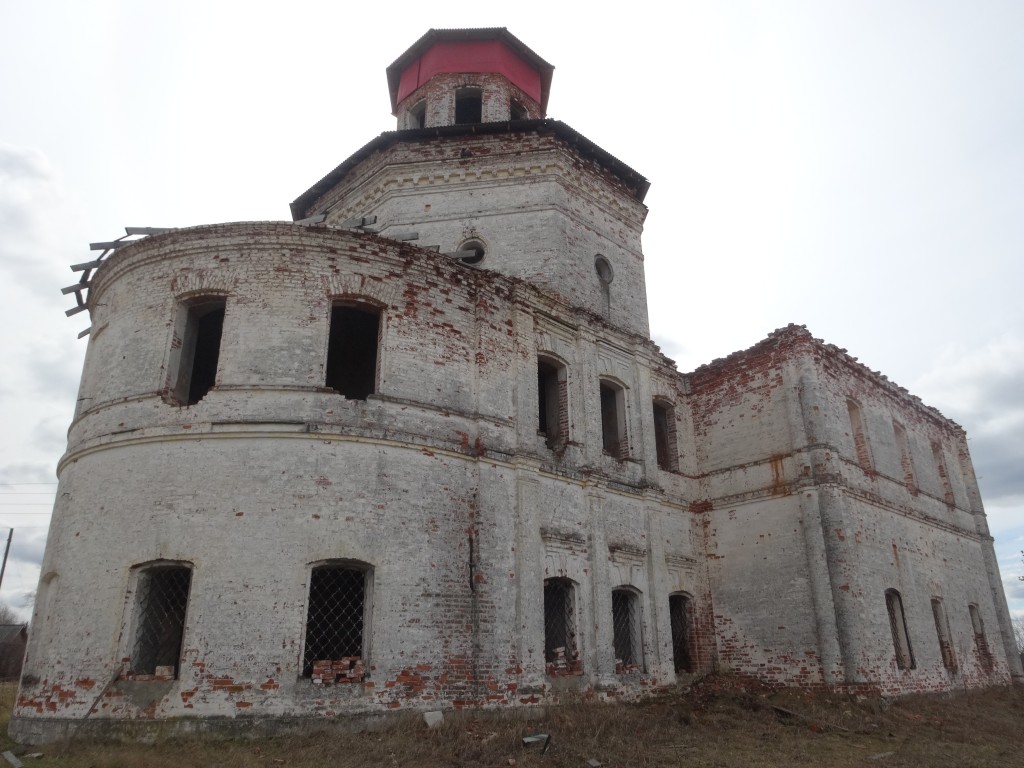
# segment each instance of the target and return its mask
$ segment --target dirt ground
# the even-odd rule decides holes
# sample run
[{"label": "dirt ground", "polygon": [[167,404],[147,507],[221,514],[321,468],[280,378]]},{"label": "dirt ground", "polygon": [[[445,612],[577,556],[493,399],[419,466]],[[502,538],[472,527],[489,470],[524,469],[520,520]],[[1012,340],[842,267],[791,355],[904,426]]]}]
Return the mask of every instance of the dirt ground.
[{"label": "dirt ground", "polygon": [[[419,768],[478,766],[505,768],[619,766],[753,767],[758,766],[952,766],[1024,766],[1024,690],[1000,689],[889,701],[771,689],[756,681],[729,675],[718,675],[636,705],[580,704],[495,714],[446,713],[442,726],[428,731],[421,716],[397,714],[382,727],[364,732],[325,730],[298,736],[242,740],[175,739],[151,745],[110,743],[82,740],[39,748],[21,747],[5,737],[0,746],[18,756],[28,768],[54,766],[153,768],[185,766],[318,766],[415,766]],[[14,696],[13,684],[0,688],[0,724],[5,730]],[[545,754],[542,740],[524,744],[522,738],[540,733],[551,737]]]}]

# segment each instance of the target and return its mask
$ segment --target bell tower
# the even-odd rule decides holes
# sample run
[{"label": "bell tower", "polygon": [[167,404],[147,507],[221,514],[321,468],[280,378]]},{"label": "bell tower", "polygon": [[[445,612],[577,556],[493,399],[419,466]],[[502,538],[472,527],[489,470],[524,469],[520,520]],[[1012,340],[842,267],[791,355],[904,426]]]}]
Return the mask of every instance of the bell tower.
[{"label": "bell tower", "polygon": [[649,335],[643,262],[640,238],[647,209],[643,202],[649,184],[645,178],[565,124],[546,117],[553,67],[504,28],[430,30],[386,69],[391,103],[398,130],[379,135],[292,203],[293,218],[335,226],[361,225],[382,236],[444,253],[470,267],[491,270],[531,282],[553,298],[594,313],[610,324],[645,337]]}]

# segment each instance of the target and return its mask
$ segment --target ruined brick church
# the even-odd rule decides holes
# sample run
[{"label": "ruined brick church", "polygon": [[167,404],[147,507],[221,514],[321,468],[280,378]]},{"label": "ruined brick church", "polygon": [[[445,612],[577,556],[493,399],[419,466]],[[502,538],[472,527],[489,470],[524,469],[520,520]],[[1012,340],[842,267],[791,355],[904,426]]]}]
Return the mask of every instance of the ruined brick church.
[{"label": "ruined brick church", "polygon": [[503,28],[429,31],[386,70],[396,127],[360,148],[291,204],[293,222],[234,223],[157,232],[110,245],[72,288],[91,323],[77,409],[58,471],[60,482],[11,734],[23,741],[43,741],[87,730],[289,724],[392,710],[516,706],[589,697],[624,700],[713,670],[731,670],[785,685],[892,694],[994,685],[1022,677],[999,573],[963,429],[895,384],[797,325],[777,330],[755,346],[682,374],[649,338],[641,238],[648,180],[564,123],[545,117],[553,67]]}]

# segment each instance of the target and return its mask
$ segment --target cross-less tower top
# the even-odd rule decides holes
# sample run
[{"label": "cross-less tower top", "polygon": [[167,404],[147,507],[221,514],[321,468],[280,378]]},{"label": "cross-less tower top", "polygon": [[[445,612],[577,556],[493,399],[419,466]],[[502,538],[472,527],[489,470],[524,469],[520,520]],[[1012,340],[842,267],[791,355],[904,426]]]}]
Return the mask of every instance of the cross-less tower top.
[{"label": "cross-less tower top", "polygon": [[394,62],[387,70],[392,110],[398,119],[398,129],[405,129],[541,118],[545,117],[553,67],[541,58],[504,28],[474,29],[430,30]]}]

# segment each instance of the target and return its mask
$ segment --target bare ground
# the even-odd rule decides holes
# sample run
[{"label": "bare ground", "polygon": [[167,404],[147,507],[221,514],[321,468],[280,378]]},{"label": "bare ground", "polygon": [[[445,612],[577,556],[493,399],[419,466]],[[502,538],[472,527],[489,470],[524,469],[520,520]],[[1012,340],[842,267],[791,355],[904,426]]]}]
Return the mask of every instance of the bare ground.
[{"label": "bare ground", "polygon": [[[53,766],[148,768],[187,766],[320,767],[414,766],[418,768],[488,766],[524,768],[566,766],[585,768],[592,759],[606,766],[766,767],[771,766],[930,766],[1024,766],[1024,690],[1002,689],[886,701],[767,688],[759,682],[735,676],[711,676],[678,691],[635,705],[581,704],[492,715],[446,713],[442,727],[428,731],[419,715],[397,715],[381,729],[359,733],[325,730],[297,736],[251,740],[175,739],[152,745],[111,743],[83,740],[40,748],[20,747],[4,737],[0,747],[18,755],[27,768]],[[0,689],[0,725],[6,730],[15,687],[8,683]],[[542,754],[540,741],[523,746],[522,737],[538,733],[550,734],[549,752]]]}]

